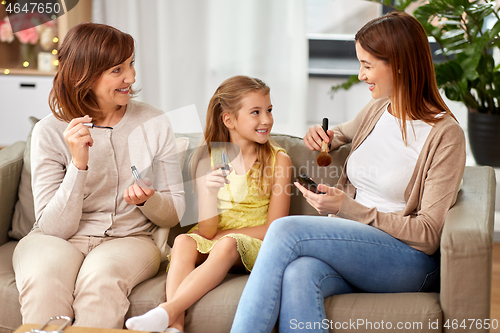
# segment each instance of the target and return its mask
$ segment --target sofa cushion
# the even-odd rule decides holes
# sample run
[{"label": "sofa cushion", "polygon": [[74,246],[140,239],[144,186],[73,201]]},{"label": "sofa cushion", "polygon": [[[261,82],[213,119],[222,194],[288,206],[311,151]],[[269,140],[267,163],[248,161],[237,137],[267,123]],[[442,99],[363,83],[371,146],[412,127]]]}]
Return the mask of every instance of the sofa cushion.
[{"label": "sofa cushion", "polygon": [[25,142],[17,142],[1,150],[0,151],[0,161],[3,161],[0,165],[0,245],[8,241],[8,231],[10,230],[12,218],[14,211],[13,207],[17,200],[18,196],[18,188],[23,166],[23,155],[25,148]]},{"label": "sofa cushion", "polygon": [[0,328],[0,333],[7,332],[11,332],[21,325],[22,319],[20,310],[19,295],[15,282],[15,276],[12,264],[12,258],[15,247],[17,245],[17,241],[10,241],[0,247]]},{"label": "sofa cushion", "polygon": [[143,282],[134,287],[129,296],[130,306],[125,318],[141,315],[157,306],[165,301],[166,271],[167,263],[163,262],[160,266],[158,273],[154,277]]},{"label": "sofa cushion", "polygon": [[249,275],[238,275],[228,274],[222,283],[216,288],[209,292],[187,310],[185,321],[185,332],[203,332],[207,333],[216,332],[229,332],[235,315],[238,304],[240,298]]},{"label": "sofa cushion", "polygon": [[[417,325],[422,324],[423,329],[408,329],[404,331],[427,331],[428,325],[442,319],[442,312],[439,302],[439,294],[433,293],[368,294],[362,293],[339,295],[325,299],[325,309],[330,325],[343,325],[346,329],[341,332],[355,332],[364,331],[365,325],[381,325],[382,319],[386,326],[389,321],[395,331],[396,324]],[[222,283],[189,308],[186,314],[186,332],[229,332],[240,297],[249,275],[228,274]],[[19,297],[14,278],[14,272],[12,268],[12,255],[17,242],[9,242],[0,247],[0,314],[0,332],[11,332],[21,324]],[[142,314],[165,301],[166,263],[163,263],[156,276],[137,285],[132,291],[129,297],[130,306],[125,318]],[[362,323],[359,327],[350,325],[350,323]],[[432,332],[441,332],[441,327],[432,330]],[[375,329],[367,331],[384,331],[384,329]],[[353,327],[361,329],[356,331]]]},{"label": "sofa cushion", "polygon": [[[392,331],[399,332],[441,332],[443,315],[440,304],[438,293],[425,293],[356,293],[332,296],[324,301],[326,315],[330,320],[328,324],[334,328],[329,331],[356,332],[388,332]],[[431,326],[439,320],[439,325]]]},{"label": "sofa cushion", "polygon": [[34,201],[32,193],[31,180],[31,173],[30,152],[32,132],[34,125],[40,120],[34,117],[30,117],[29,119],[32,125],[32,128],[27,138],[23,161],[24,161],[19,184],[18,197],[19,198],[15,206],[14,214],[12,220],[12,229],[9,233],[10,237],[18,240],[27,235],[32,228],[35,221],[34,205]]},{"label": "sofa cushion", "polygon": [[[439,294],[435,293],[353,293],[351,294],[339,295],[326,298],[324,302],[325,310],[328,320],[327,325],[334,331],[350,332],[371,331],[402,331],[417,332],[424,331],[441,332],[441,327],[435,328],[431,325],[438,321],[442,323],[442,312],[439,301]],[[249,275],[228,274],[222,283],[216,288],[207,293],[204,297],[195,303],[186,311],[185,326],[185,332],[197,332],[212,333],[229,332],[240,298]],[[135,288],[129,298],[132,304],[127,317],[143,314],[165,300],[164,293],[156,294],[161,287],[165,287],[165,272],[162,266],[160,272],[154,279],[160,279],[154,284],[149,280],[142,283]],[[298,330],[298,323],[291,322],[289,328]],[[399,325],[403,329],[397,329]]]}]

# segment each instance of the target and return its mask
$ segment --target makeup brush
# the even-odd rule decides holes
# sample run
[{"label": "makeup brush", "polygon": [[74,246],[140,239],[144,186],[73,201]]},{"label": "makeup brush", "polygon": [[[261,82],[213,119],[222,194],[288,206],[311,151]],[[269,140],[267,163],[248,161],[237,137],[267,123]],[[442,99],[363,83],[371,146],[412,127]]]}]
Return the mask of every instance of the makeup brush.
[{"label": "makeup brush", "polygon": [[[328,143],[324,141],[322,141],[321,151],[317,158],[317,162],[318,166],[325,167],[331,164],[332,160],[332,158],[328,152]],[[325,133],[327,133],[328,127],[328,118],[323,118],[323,121],[322,126]]]}]

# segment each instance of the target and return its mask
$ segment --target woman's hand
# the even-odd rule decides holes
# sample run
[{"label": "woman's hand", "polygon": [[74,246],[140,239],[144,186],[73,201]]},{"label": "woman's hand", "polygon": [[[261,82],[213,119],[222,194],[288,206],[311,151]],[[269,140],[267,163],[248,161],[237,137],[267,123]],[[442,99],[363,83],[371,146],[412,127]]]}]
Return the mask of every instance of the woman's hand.
[{"label": "woman's hand", "polygon": [[334,187],[330,187],[322,184],[318,184],[318,190],[326,194],[317,194],[308,190],[297,182],[294,182],[295,186],[300,190],[306,200],[311,206],[317,210],[319,214],[323,215],[328,214],[337,214],[339,210],[346,193]]},{"label": "woman's hand", "polygon": [[322,141],[329,143],[333,140],[333,133],[331,130],[327,130],[327,133],[325,133],[321,125],[317,124],[317,125],[310,127],[303,139],[305,146],[309,149],[313,151],[320,151],[321,149]]},{"label": "woman's hand", "polygon": [[220,188],[224,187],[225,185],[231,182],[226,178],[232,170],[232,168],[229,170],[222,169],[223,164],[217,164],[212,167],[212,172],[209,172],[206,176],[206,180],[205,182],[207,190],[209,193],[216,196]]},{"label": "woman's hand", "polygon": [[87,127],[82,124],[87,123],[92,121],[92,117],[86,116],[85,117],[75,118],[69,123],[66,129],[63,134],[66,142],[70,150],[71,155],[73,164],[80,170],[86,170],[88,162],[89,156],[89,147],[92,147],[93,143],[93,140]]},{"label": "woman's hand", "polygon": [[155,191],[154,188],[152,188],[150,180],[147,178],[145,178],[140,181],[144,182],[147,187],[142,187],[135,183],[126,189],[123,194],[123,197],[126,202],[131,205],[135,205],[142,206],[150,197],[154,195]]}]

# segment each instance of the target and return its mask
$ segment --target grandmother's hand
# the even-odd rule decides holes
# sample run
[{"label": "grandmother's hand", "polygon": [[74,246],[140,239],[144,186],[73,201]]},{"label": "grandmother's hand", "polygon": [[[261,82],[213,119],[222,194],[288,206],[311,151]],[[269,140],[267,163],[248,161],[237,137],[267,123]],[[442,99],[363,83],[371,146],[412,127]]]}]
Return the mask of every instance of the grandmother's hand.
[{"label": "grandmother's hand", "polygon": [[326,194],[317,194],[308,190],[297,182],[294,182],[295,186],[300,190],[306,200],[311,206],[317,210],[319,214],[323,215],[330,214],[337,214],[339,210],[346,193],[334,187],[330,187],[323,184],[318,184],[318,190]]},{"label": "grandmother's hand", "polygon": [[333,139],[333,133],[331,130],[327,130],[327,133],[325,133],[321,125],[317,124],[311,127],[310,127],[308,131],[305,135],[303,139],[305,146],[309,149],[313,151],[321,151],[322,140],[330,144]]},{"label": "grandmother's hand", "polygon": [[70,150],[71,155],[73,164],[80,170],[86,170],[89,158],[89,147],[93,147],[93,141],[89,129],[82,124],[92,122],[92,118],[88,116],[83,117],[77,118],[72,119],[65,130],[63,134],[66,142]]},{"label": "grandmother's hand", "polygon": [[156,193],[153,187],[152,189],[151,182],[146,178],[140,180],[145,182],[147,186],[142,187],[135,183],[126,189],[123,194],[123,197],[126,202],[131,205],[137,205],[141,206],[152,196]]}]

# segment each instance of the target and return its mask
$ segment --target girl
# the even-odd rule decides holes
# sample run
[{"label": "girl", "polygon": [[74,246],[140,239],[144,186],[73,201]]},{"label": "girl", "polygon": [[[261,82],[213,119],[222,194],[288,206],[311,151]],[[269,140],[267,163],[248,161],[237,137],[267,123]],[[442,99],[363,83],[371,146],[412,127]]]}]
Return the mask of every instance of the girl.
[{"label": "girl", "polygon": [[[273,220],[288,215],[290,198],[291,159],[271,141],[270,136],[273,121],[269,87],[261,80],[244,76],[235,76],[222,83],[212,98],[208,108],[205,135],[206,147],[202,146],[193,160],[199,195],[199,223],[187,234],[176,237],[172,251],[166,290],[167,302],[141,316],[130,318],[126,323],[127,329],[150,331],[162,331],[177,332],[183,330],[185,311],[200,298],[219,284],[231,268],[244,268],[251,271],[263,238]],[[216,162],[224,151],[234,156],[236,145],[241,152],[241,158],[226,171],[221,164]]]},{"label": "girl", "polygon": [[310,332],[328,332],[327,318],[324,307],[324,298],[334,295],[361,291],[383,293],[430,291],[439,279],[439,251],[440,237],[448,210],[455,202],[465,166],[465,140],[463,131],[441,98],[437,87],[429,44],[423,28],[416,19],[406,13],[390,13],[366,24],[355,36],[357,56],[361,65],[359,79],[368,83],[373,99],[356,118],[325,133],[319,124],[310,128],[303,141],[310,150],[320,150],[322,141],[331,142],[332,150],[346,143],[352,143],[352,149],[336,187],[317,186],[325,195],[315,194],[297,184],[307,201],[321,214],[335,214],[335,217],[290,216],[276,221],[268,232],[258,259],[245,287],[236,313],[231,333],[247,332],[250,326],[253,332],[271,332],[279,316],[279,332],[297,332],[295,323],[311,323]]}]

